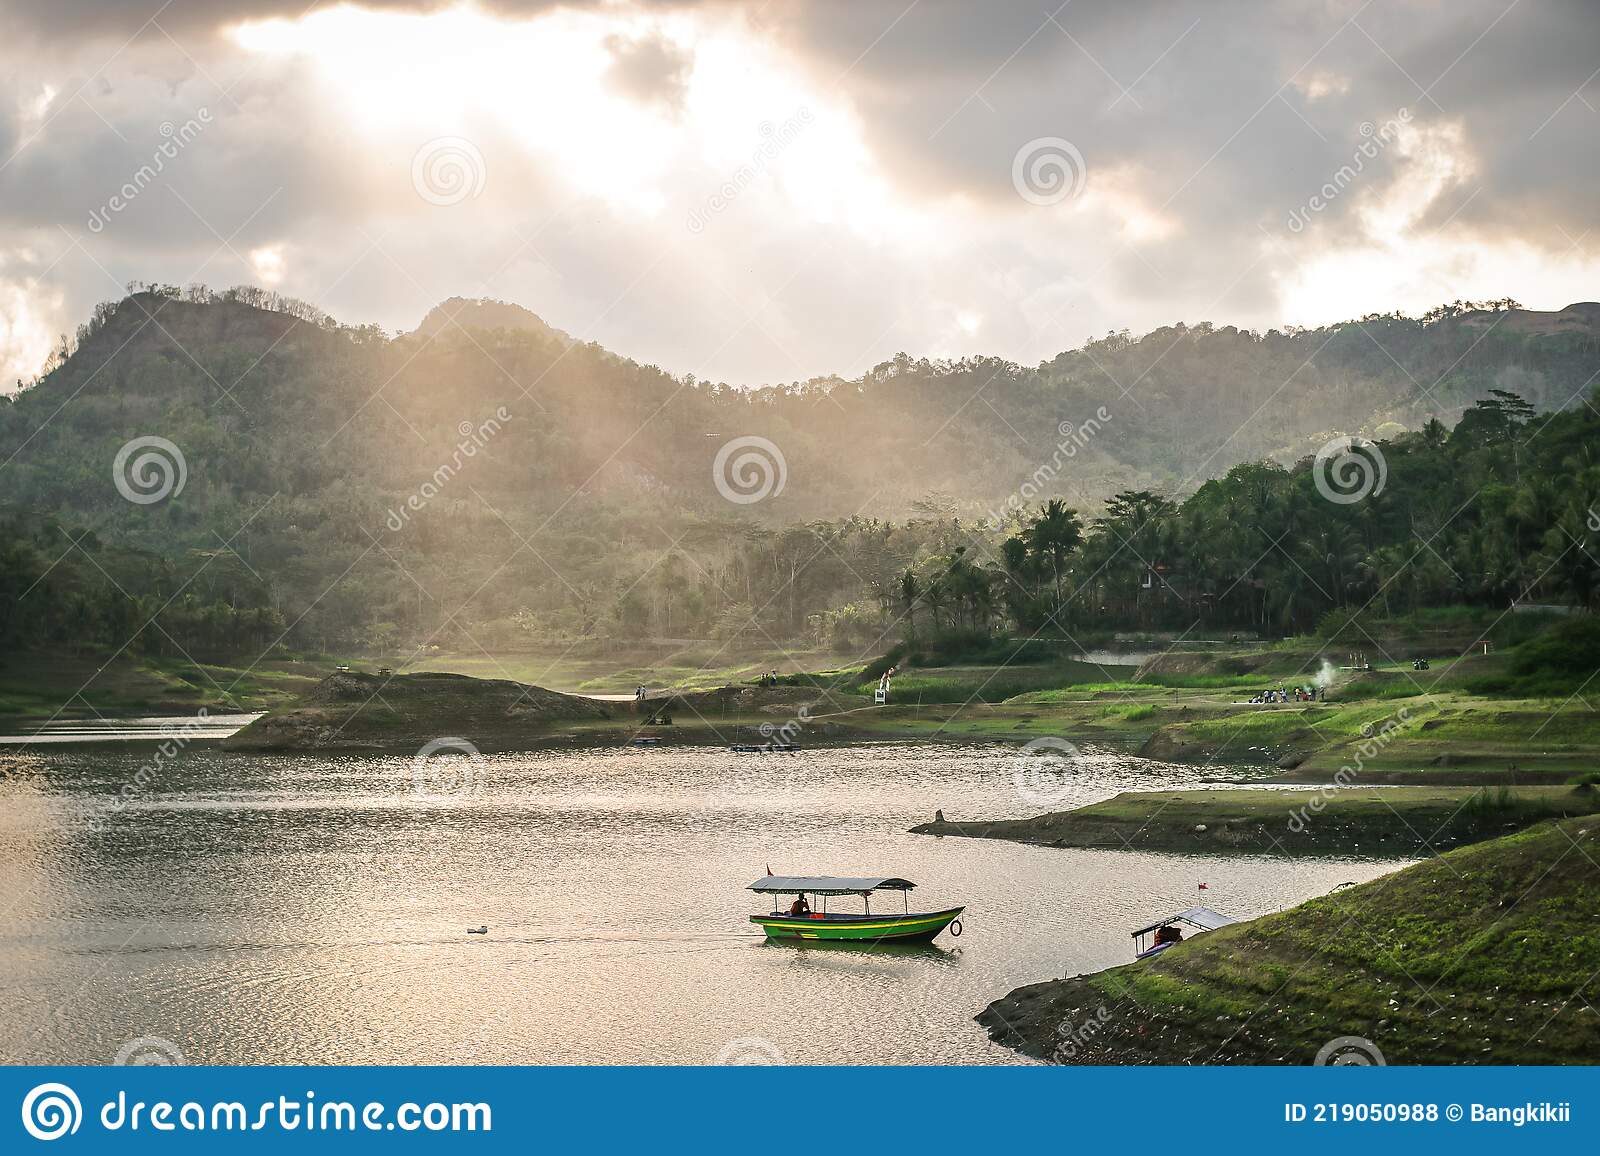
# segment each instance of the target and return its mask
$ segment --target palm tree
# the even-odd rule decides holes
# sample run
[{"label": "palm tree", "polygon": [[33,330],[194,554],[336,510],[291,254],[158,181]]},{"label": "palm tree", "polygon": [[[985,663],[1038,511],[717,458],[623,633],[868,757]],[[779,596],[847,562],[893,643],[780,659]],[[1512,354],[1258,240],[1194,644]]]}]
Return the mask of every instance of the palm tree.
[{"label": "palm tree", "polygon": [[944,576],[940,575],[931,580],[924,588],[922,598],[924,604],[928,608],[933,620],[933,628],[936,633],[940,630],[940,609],[949,603],[949,593]]},{"label": "palm tree", "polygon": [[1051,499],[1042,507],[1040,512],[1024,531],[1024,540],[1037,557],[1048,561],[1053,577],[1057,606],[1062,601],[1061,581],[1065,560],[1082,540],[1082,527],[1076,510],[1070,509],[1059,499]]},{"label": "palm tree", "polygon": [[917,603],[923,592],[914,570],[908,566],[899,577],[898,597],[905,608],[908,622],[908,634],[915,638],[915,621],[914,614]]}]

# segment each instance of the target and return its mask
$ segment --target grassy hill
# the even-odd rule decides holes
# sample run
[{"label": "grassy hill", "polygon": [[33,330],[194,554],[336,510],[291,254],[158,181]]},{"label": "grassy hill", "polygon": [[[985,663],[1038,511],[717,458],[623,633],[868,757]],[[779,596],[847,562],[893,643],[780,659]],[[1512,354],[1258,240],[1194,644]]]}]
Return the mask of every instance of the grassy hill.
[{"label": "grassy hill", "polygon": [[606,704],[507,680],[475,679],[461,675],[434,673],[383,675],[343,671],[332,674],[308,691],[294,706],[267,714],[225,741],[229,749],[265,751],[288,750],[419,750],[447,735],[460,737],[480,751],[525,749],[532,738],[542,737],[550,724],[608,719],[611,713]]},{"label": "grassy hill", "polygon": [[993,1003],[978,1018],[997,1040],[1041,1058],[1086,1063],[1311,1063],[1323,1045],[1340,1036],[1365,1037],[1392,1063],[1591,1063],[1600,1051],[1600,1016],[1591,1000],[1600,942],[1600,821],[1588,816],[1549,824],[1438,856],[1386,877],[1188,941],[1154,958],[1092,975],[1030,984]]}]

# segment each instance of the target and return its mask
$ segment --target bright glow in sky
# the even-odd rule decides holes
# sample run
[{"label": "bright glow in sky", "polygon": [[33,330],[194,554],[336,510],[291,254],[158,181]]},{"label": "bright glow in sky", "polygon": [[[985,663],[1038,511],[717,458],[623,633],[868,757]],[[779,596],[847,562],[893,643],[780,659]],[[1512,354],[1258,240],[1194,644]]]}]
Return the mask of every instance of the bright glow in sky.
[{"label": "bright glow in sky", "polygon": [[[366,147],[461,131],[465,124],[491,124],[564,179],[574,193],[598,196],[619,212],[655,218],[667,205],[666,185],[676,171],[697,162],[727,173],[751,163],[764,131],[806,119],[793,140],[762,165],[795,211],[818,223],[841,224],[879,238],[897,227],[896,207],[847,111],[838,108],[734,22],[708,23],[689,15],[621,20],[610,14],[558,11],[531,20],[509,21],[466,7],[427,15],[378,13],[343,6],[296,19],[242,24],[232,34],[246,50],[271,56],[302,56],[314,61],[333,107]],[[615,61],[609,43],[652,40],[672,46],[694,62],[676,107],[630,99],[611,80]]]},{"label": "bright glow in sky", "polygon": [[[118,47],[135,28],[66,29],[44,47],[0,46],[15,92],[0,127],[0,363],[10,377],[31,375],[55,341],[128,280],[266,284],[324,307],[342,320],[408,328],[445,296],[492,296],[526,305],[558,327],[676,372],[748,384],[860,372],[902,350],[919,357],[997,354],[1029,364],[1109,331],[1204,321],[1264,329],[1506,294],[1546,310],[1600,295],[1600,228],[1593,188],[1600,117],[1582,95],[1594,62],[1573,50],[1594,27],[1580,14],[1479,0],[1366,9],[1355,31],[1341,6],[1243,21],[1208,4],[1141,12],[1081,0],[1050,26],[1025,2],[986,5],[608,4],[589,7],[318,8],[256,0],[251,21],[214,27],[214,8]],[[207,108],[211,120],[127,206],[87,232],[84,222],[153,157],[167,130]],[[1382,124],[1404,108],[1410,123],[1298,229],[1284,224],[1356,154],[1365,122]],[[1040,141],[1065,140],[1075,149],[1068,196],[1018,186],[1017,159]]]}]

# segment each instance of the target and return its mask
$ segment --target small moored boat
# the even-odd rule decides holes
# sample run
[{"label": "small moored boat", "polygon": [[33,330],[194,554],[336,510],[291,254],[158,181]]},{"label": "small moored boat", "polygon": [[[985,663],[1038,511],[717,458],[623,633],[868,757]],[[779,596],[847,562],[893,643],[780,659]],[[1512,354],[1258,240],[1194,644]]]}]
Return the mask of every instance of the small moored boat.
[{"label": "small moored boat", "polygon": [[[788,910],[750,916],[750,921],[762,927],[769,939],[848,941],[867,944],[929,942],[948,926],[955,937],[962,933],[959,918],[965,907],[958,907],[932,912],[909,912],[908,892],[917,885],[905,879],[893,877],[790,877],[769,875],[749,885],[748,889],[765,895],[796,896],[796,901]],[[901,891],[904,908],[903,913],[873,914],[870,910],[870,895],[877,891]],[[862,914],[846,914],[827,911],[827,898],[847,895],[862,897]],[[822,900],[822,911],[812,911],[808,896]]]},{"label": "small moored boat", "polygon": [[[1135,960],[1142,960],[1159,954],[1185,939],[1179,924],[1188,925],[1192,933],[1210,931],[1236,923],[1240,920],[1204,906],[1195,906],[1133,931],[1131,935],[1135,942]],[[1152,936],[1154,941],[1147,943],[1145,938]]]}]

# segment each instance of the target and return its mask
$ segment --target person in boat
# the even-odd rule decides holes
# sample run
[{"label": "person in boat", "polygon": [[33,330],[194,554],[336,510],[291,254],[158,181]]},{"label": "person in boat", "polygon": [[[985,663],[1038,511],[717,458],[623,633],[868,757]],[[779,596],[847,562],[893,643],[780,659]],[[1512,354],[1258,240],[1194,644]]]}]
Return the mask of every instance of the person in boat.
[{"label": "person in boat", "polygon": [[797,917],[809,915],[811,911],[807,900],[805,894],[798,894],[789,911],[788,915]]}]

